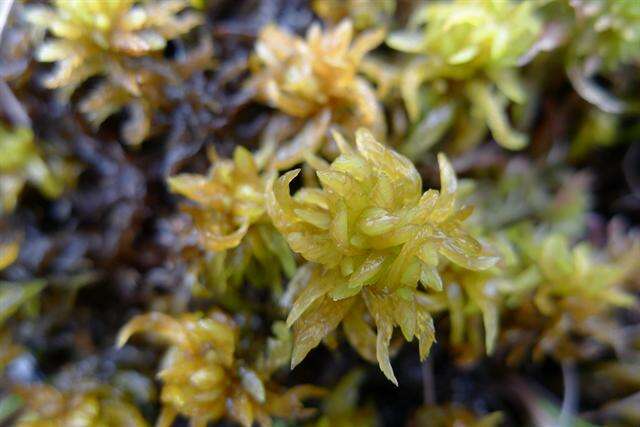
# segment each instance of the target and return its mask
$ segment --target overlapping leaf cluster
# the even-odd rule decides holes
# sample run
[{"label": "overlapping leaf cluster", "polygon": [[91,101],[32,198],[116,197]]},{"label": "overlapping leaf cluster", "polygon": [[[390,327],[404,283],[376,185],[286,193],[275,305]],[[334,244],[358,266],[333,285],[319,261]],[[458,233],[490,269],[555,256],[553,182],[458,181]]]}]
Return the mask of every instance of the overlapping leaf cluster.
[{"label": "overlapping leaf cluster", "polygon": [[117,427],[115,426],[144,427],[149,425],[142,416],[135,406],[106,387],[93,384],[81,385],[75,384],[72,389],[62,391],[51,386],[42,384],[28,386],[18,392],[28,403],[28,409],[17,421],[16,426],[23,427],[41,427],[63,425],[94,426]]},{"label": "overlapping leaf cluster", "polygon": [[262,285],[276,289],[280,288],[282,273],[291,278],[295,269],[295,262],[290,251],[281,235],[276,232],[267,217],[265,196],[266,180],[250,152],[240,147],[235,150],[233,160],[221,159],[214,153],[210,156],[212,164],[208,175],[184,174],[172,177],[169,181],[169,188],[197,204],[185,208],[192,218],[198,230],[202,252],[197,253],[193,272],[199,288],[223,294],[228,284],[239,285],[246,279],[255,285]]},{"label": "overlapping leaf cluster", "polygon": [[[366,130],[358,130],[355,148],[337,136],[341,154],[331,165],[316,172],[322,188],[302,188],[291,198],[288,187],[299,171],[290,171],[280,178],[269,195],[268,208],[275,225],[283,234],[292,248],[310,263],[308,277],[299,279],[301,289],[292,306],[287,322],[294,327],[295,338],[292,365],[299,363],[309,350],[314,347],[341,322],[350,341],[363,357],[371,359],[374,354],[386,376],[397,383],[389,361],[389,348],[394,326],[399,326],[406,340],[418,339],[421,358],[425,358],[434,339],[433,321],[416,288],[419,281],[425,289],[443,290],[438,270],[439,260],[443,257],[465,268],[483,270],[495,263],[495,258],[483,255],[481,245],[465,232],[462,222],[471,211],[456,206],[456,177],[445,156],[439,158],[441,173],[441,191],[431,190],[423,194],[420,176],[409,160],[383,146]],[[377,339],[373,340],[374,333],[366,320],[370,315],[377,330]]]},{"label": "overlapping leaf cluster", "polygon": [[36,28],[49,31],[53,37],[39,45],[36,55],[39,61],[55,63],[55,68],[44,80],[44,85],[49,88],[59,89],[59,93],[67,100],[88,78],[100,76],[101,80],[81,102],[78,107],[95,127],[99,126],[110,116],[125,107],[129,108],[131,117],[123,131],[125,140],[132,144],[140,144],[151,132],[153,111],[167,101],[162,96],[162,86],[171,82],[171,69],[161,72],[148,64],[150,59],[160,59],[169,41],[184,35],[202,22],[202,17],[194,11],[181,12],[189,6],[187,0],[173,0],[146,2],[142,4],[129,0],[76,2],[69,0],[54,1],[53,7],[35,6],[26,9],[26,19]]},{"label": "overlapping leaf cluster", "polygon": [[268,26],[262,30],[256,42],[253,75],[251,83],[259,99],[289,116],[306,120],[304,127],[291,141],[280,143],[281,147],[272,148],[275,168],[284,169],[289,168],[302,161],[307,153],[319,150],[326,142],[327,128],[332,124],[352,134],[358,127],[367,127],[381,136],[385,130],[385,120],[383,112],[370,83],[360,75],[360,65],[365,54],[383,42],[384,32],[378,28],[354,36],[353,24],[347,19],[331,29],[324,31],[316,23],[310,27],[304,39],[273,26]]},{"label": "overlapping leaf cluster", "polygon": [[[459,1],[428,4],[416,11],[411,20],[412,30],[392,33],[386,41],[392,48],[416,55],[401,73],[399,85],[410,119],[416,123],[422,118],[425,100],[429,110],[441,111],[441,120],[448,123],[441,128],[453,126],[457,128],[452,142],[459,150],[473,146],[484,137],[484,129],[488,128],[497,142],[508,149],[522,149],[527,143],[526,137],[511,128],[505,106],[508,102],[523,103],[525,99],[525,91],[518,74],[518,69],[527,53],[532,49],[541,31],[542,25],[535,13],[535,2],[484,1],[478,2]],[[424,141],[419,141],[413,146],[405,147],[409,155],[418,156],[427,148]],[[429,83],[428,96],[424,99],[420,97],[420,88]],[[429,140],[435,143],[434,136],[430,135]]]},{"label": "overlapping leaf cluster", "polygon": [[250,427],[256,422],[263,426],[272,426],[271,416],[295,419],[310,415],[314,411],[303,407],[302,400],[322,395],[322,389],[309,385],[301,385],[284,391],[276,389],[266,382],[270,373],[267,364],[263,365],[260,374],[236,359],[237,331],[232,319],[223,313],[215,311],[206,316],[200,313],[185,313],[178,319],[159,313],[150,313],[133,318],[121,331],[117,342],[121,346],[136,332],[152,332],[170,345],[163,362],[163,367],[157,376],[163,383],[160,397],[163,407],[156,425],[162,427],[171,426],[177,415],[183,415],[189,418],[192,426],[204,426],[223,417],[231,419],[245,427]]}]

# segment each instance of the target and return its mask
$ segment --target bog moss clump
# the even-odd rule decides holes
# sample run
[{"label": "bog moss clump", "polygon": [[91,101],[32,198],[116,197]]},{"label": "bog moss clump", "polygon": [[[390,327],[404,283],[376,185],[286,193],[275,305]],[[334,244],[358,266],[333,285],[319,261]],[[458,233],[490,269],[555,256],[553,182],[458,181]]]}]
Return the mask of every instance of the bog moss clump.
[{"label": "bog moss clump", "polygon": [[[465,232],[462,222],[470,211],[455,206],[457,186],[455,175],[446,157],[440,156],[441,190],[422,193],[421,178],[409,160],[382,145],[367,131],[363,129],[357,132],[355,148],[336,135],[341,154],[330,166],[316,172],[321,188],[302,188],[291,198],[288,187],[299,171],[291,171],[281,177],[270,192],[268,203],[269,212],[277,228],[285,237],[291,247],[310,263],[310,272],[292,306],[286,323],[294,326],[294,345],[292,361],[293,367],[334,328],[343,321],[348,339],[365,358],[374,354],[384,373],[392,382],[397,383],[389,362],[389,347],[394,327],[399,325],[406,340],[418,339],[421,358],[425,358],[435,338],[433,321],[417,290],[418,282],[426,289],[442,290],[442,282],[437,268],[441,257],[470,269],[486,269],[496,262],[496,258],[483,255],[481,245]],[[372,318],[378,337],[373,341],[374,332],[366,318]]]},{"label": "bog moss clump", "polygon": [[639,128],[640,10],[636,1],[549,0],[217,1],[189,0],[16,1],[0,5],[0,154],[0,424],[27,427],[64,426],[252,427],[407,426],[636,426],[640,343]]},{"label": "bog moss clump", "polygon": [[[391,47],[415,56],[400,76],[400,88],[410,119],[417,122],[423,114],[424,101],[430,102],[430,109],[446,104],[456,112],[448,112],[450,125],[457,124],[457,136],[452,143],[460,149],[475,145],[484,136],[482,129],[488,128],[497,142],[508,149],[519,150],[527,144],[527,137],[511,128],[505,106],[510,102],[522,104],[525,100],[525,89],[519,76],[519,69],[527,54],[533,47],[542,30],[542,23],[535,13],[535,2],[488,1],[469,2],[458,1],[429,3],[416,11],[411,19],[412,29],[391,33],[386,43]],[[430,82],[429,93],[426,98],[420,96],[420,89],[426,82]],[[410,154],[416,156],[422,154],[423,147],[406,147]]]}]

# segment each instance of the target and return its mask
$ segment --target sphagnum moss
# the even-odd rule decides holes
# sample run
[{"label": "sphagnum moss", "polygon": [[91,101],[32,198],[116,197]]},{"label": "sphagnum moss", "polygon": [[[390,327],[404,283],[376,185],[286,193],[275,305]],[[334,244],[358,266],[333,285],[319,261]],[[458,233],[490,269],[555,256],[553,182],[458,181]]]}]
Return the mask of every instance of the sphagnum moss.
[{"label": "sphagnum moss", "polygon": [[324,22],[331,24],[337,24],[342,20],[347,18],[353,20],[355,30],[363,30],[371,27],[384,26],[389,24],[397,7],[397,0],[383,0],[372,2],[365,0],[312,0],[312,7],[314,12],[322,18]]},{"label": "sphagnum moss", "polygon": [[[496,258],[484,254],[482,246],[465,231],[463,221],[472,211],[468,208],[456,206],[457,183],[454,171],[444,155],[439,156],[441,191],[430,189],[423,194],[420,175],[409,160],[376,141],[368,130],[360,129],[356,134],[356,147],[352,146],[337,135],[336,140],[341,154],[331,165],[316,172],[322,188],[302,188],[292,198],[288,187],[299,171],[287,172],[270,186],[267,202],[268,211],[277,229],[284,235],[292,249],[310,262],[311,272],[295,301],[286,322],[294,328],[293,367],[330,332],[342,323],[348,338],[361,355],[370,360],[374,354],[385,376],[397,384],[389,359],[389,346],[394,327],[399,326],[406,340],[419,339],[421,358],[425,358],[434,339],[433,320],[421,300],[421,292],[417,287],[419,282],[427,289],[442,290],[442,283],[438,270],[439,259],[444,258],[465,268],[476,270],[486,269],[496,262]],[[377,330],[377,338],[367,320],[368,312]]]},{"label": "sphagnum moss", "polygon": [[97,385],[88,388],[74,383],[74,390],[61,390],[45,384],[37,384],[19,389],[18,393],[27,403],[27,411],[19,417],[16,423],[16,427],[56,427],[61,426],[96,427],[145,427],[149,425],[134,405],[108,387]]},{"label": "sphagnum moss", "polygon": [[576,29],[575,36],[572,40],[569,52],[573,60],[584,61],[590,58],[597,58],[602,68],[609,73],[622,65],[632,63],[640,59],[640,31],[638,27],[640,20],[640,6],[637,1],[629,0],[616,1],[612,0],[596,1],[590,0],[570,1],[575,13]]},{"label": "sphagnum moss", "polygon": [[325,134],[330,123],[351,133],[359,127],[368,127],[381,136],[385,130],[385,118],[381,107],[369,82],[361,76],[359,68],[365,54],[380,44],[385,34],[383,30],[370,30],[354,36],[352,21],[344,20],[333,28],[323,31],[317,23],[310,27],[304,39],[272,25],[266,26],[261,32],[256,43],[250,86],[254,89],[259,100],[290,116],[306,120],[304,138],[297,138],[275,149],[273,164],[277,169],[287,169],[304,160],[306,154],[318,151],[326,140]]},{"label": "sphagnum moss", "polygon": [[76,164],[60,156],[50,155],[46,156],[37,144],[33,132],[29,129],[24,128],[12,130],[5,128],[0,123],[0,214],[10,213],[16,206],[22,190],[28,185],[34,186],[47,198],[54,199],[60,196],[66,188],[74,183],[79,171]]},{"label": "sphagnum moss", "polygon": [[290,419],[303,418],[313,414],[313,409],[305,408],[301,401],[323,395],[321,388],[309,385],[301,385],[285,390],[268,383],[269,370],[255,371],[236,358],[236,348],[238,341],[237,325],[230,317],[219,311],[213,311],[206,315],[199,313],[187,313],[177,318],[155,312],[135,317],[124,326],[118,337],[118,346],[124,345],[133,334],[140,332],[152,333],[169,344],[158,378],[163,382],[160,400],[163,406],[156,427],[170,427],[178,415],[187,416],[192,427],[205,427],[207,423],[227,418],[247,427],[253,426],[255,422],[264,427],[272,426],[271,416]]},{"label": "sphagnum moss", "polygon": [[619,96],[611,92],[596,79],[616,81],[615,74],[622,68],[631,64],[637,64],[640,59],[640,4],[634,0],[606,1],[581,0],[568,2],[573,12],[567,32],[566,63],[568,76],[578,94],[604,112],[618,114],[637,110],[638,106],[625,95]]},{"label": "sphagnum moss", "polygon": [[124,130],[124,138],[131,144],[140,144],[151,132],[151,117],[153,110],[163,103],[161,92],[164,82],[162,76],[145,65],[144,58],[162,58],[162,53],[170,40],[183,36],[204,21],[201,15],[193,11],[182,12],[190,6],[186,0],[156,0],[139,3],[134,0],[84,1],[70,0],[55,0],[52,7],[36,5],[26,8],[26,19],[36,28],[49,31],[53,37],[44,41],[36,50],[36,58],[43,62],[55,62],[55,68],[43,81],[47,88],[58,90],[65,101],[88,79],[95,76],[103,78],[78,106],[96,128],[110,116],[126,106],[130,109],[131,118]]},{"label": "sphagnum moss", "polygon": [[[502,340],[504,345],[510,349],[510,359],[515,362],[520,361],[531,349],[534,360],[540,360],[549,355],[559,361],[573,361],[588,358],[594,342],[619,350],[622,337],[611,319],[612,313],[617,309],[634,306],[636,297],[626,291],[625,286],[633,272],[632,266],[627,263],[609,259],[584,241],[572,247],[562,234],[550,234],[534,237],[526,231],[519,231],[513,241],[522,259],[522,269],[528,271],[530,286],[513,287],[508,295]],[[520,339],[513,340],[518,335]]]},{"label": "sphagnum moss", "polygon": [[[526,94],[518,72],[520,60],[533,46],[542,31],[542,23],[534,14],[535,2],[518,2],[496,0],[468,1],[462,1],[429,3],[415,12],[410,23],[412,29],[391,33],[387,40],[389,46],[400,51],[415,55],[413,60],[402,72],[400,88],[410,119],[415,122],[421,118],[424,104],[429,104],[429,110],[439,111],[445,106],[455,110],[446,121],[458,126],[455,144],[458,150],[467,149],[477,144],[484,134],[481,130],[488,128],[497,142],[505,148],[515,150],[523,148],[527,143],[526,136],[511,128],[505,107],[509,102],[524,103]],[[419,140],[416,145],[403,148],[409,156],[419,157],[427,148]],[[420,87],[426,85],[429,99],[422,99]]]},{"label": "sphagnum moss", "polygon": [[[637,141],[638,2],[631,0],[551,0],[367,1],[17,0],[0,4],[0,139],[0,424],[35,425],[142,426],[157,419],[160,427],[187,422],[199,427],[215,423],[311,425],[518,425],[523,423],[640,425],[636,400],[640,342],[637,328],[640,251],[639,235],[609,219],[620,214],[637,223],[638,149],[621,143]],[[390,357],[403,389],[387,394],[379,373],[352,369],[360,363],[341,343],[343,338],[395,383]],[[112,349],[121,328],[120,345],[136,332],[156,333],[166,347]],[[446,157],[439,154],[440,190],[421,188],[437,179],[436,152],[445,151],[463,180],[458,182]],[[231,160],[211,155],[209,172],[174,175],[178,171],[203,171],[214,146],[221,152],[235,152]],[[562,370],[565,391],[561,409],[544,395],[560,394],[558,372]],[[421,363],[401,346],[417,337]],[[149,367],[166,348],[156,382]],[[329,138],[334,129],[356,144]],[[429,361],[424,360],[437,334],[439,343]],[[322,341],[329,350],[305,357]],[[538,394],[531,381],[552,391]],[[319,407],[316,418],[302,402]],[[290,386],[303,378],[316,385]],[[306,361],[292,373],[282,368]],[[304,179],[293,183],[298,165]],[[281,294],[280,283],[289,275],[291,279]],[[593,173],[591,189],[583,171]],[[77,379],[98,380],[88,387]]]},{"label": "sphagnum moss", "polygon": [[214,151],[210,152],[211,167],[207,175],[189,174],[181,174],[168,179],[170,190],[185,197],[194,204],[183,207],[191,217],[199,234],[201,246],[214,258],[208,262],[214,270],[206,275],[209,279],[202,283],[204,290],[220,294],[224,293],[228,284],[239,285],[245,278],[254,284],[263,284],[275,290],[280,287],[280,279],[283,273],[289,277],[293,276],[296,266],[293,257],[282,237],[274,228],[267,215],[265,198],[266,182],[265,173],[250,152],[242,147],[237,147],[232,159],[221,159]]}]

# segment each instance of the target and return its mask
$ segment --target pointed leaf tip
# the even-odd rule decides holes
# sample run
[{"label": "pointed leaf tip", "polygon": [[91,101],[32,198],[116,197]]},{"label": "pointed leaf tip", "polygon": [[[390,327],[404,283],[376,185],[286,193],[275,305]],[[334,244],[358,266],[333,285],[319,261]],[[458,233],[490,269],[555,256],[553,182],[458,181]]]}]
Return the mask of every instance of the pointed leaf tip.
[{"label": "pointed leaf tip", "polygon": [[440,171],[441,191],[444,194],[454,194],[457,190],[457,180],[455,172],[452,166],[447,157],[444,153],[438,153],[437,159]]}]

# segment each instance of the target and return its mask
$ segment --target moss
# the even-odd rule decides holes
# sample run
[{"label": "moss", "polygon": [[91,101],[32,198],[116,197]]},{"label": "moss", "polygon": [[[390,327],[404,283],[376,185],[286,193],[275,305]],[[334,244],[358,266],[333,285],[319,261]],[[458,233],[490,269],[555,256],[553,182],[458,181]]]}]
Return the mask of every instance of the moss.
[{"label": "moss", "polygon": [[26,18],[32,26],[50,32],[53,37],[43,42],[38,48],[36,56],[39,61],[56,63],[55,69],[44,79],[44,86],[59,90],[62,97],[68,99],[88,79],[97,75],[104,78],[80,103],[79,108],[96,128],[111,115],[127,106],[131,112],[131,119],[124,129],[125,139],[131,144],[140,144],[151,132],[151,120],[152,110],[162,103],[161,86],[167,83],[156,70],[144,66],[144,56],[160,58],[169,41],[187,33],[204,20],[200,15],[192,11],[179,14],[190,5],[184,0],[163,0],[139,4],[132,0],[123,0],[88,2],[78,2],[71,0],[55,0],[53,7],[33,6],[26,9]]},{"label": "moss", "polygon": [[[456,206],[457,180],[445,155],[439,156],[441,191],[432,190],[422,193],[420,176],[410,161],[376,141],[368,131],[361,129],[356,133],[356,146],[352,147],[338,135],[334,136],[342,154],[329,166],[316,172],[322,188],[302,188],[291,198],[288,187],[299,171],[290,171],[274,182],[268,197],[268,211],[276,226],[292,248],[310,262],[311,273],[292,306],[287,323],[294,326],[293,367],[330,332],[343,322],[347,336],[363,357],[368,358],[375,354],[382,370],[392,382],[397,383],[389,361],[389,345],[394,326],[399,326],[408,341],[418,337],[421,357],[425,358],[434,339],[433,321],[421,301],[418,282],[426,289],[442,289],[442,281],[437,269],[441,257],[468,269],[483,270],[495,263],[497,258],[484,255],[481,245],[465,232],[463,221],[471,211]],[[374,334],[364,317],[368,311],[377,329],[377,337],[374,344]]]},{"label": "moss", "polygon": [[192,426],[205,426],[208,422],[228,418],[246,427],[250,427],[256,422],[262,426],[270,426],[272,416],[292,419],[306,417],[314,412],[310,409],[305,409],[301,401],[321,395],[323,390],[309,385],[301,385],[285,391],[276,389],[266,383],[268,372],[265,368],[259,374],[236,359],[237,331],[233,320],[222,312],[213,311],[206,316],[200,313],[185,313],[178,319],[159,313],[150,313],[133,318],[122,329],[118,338],[119,347],[124,345],[131,335],[141,331],[152,332],[170,345],[164,359],[163,366],[157,376],[163,383],[160,399],[164,405],[156,425],[166,427],[171,426],[177,414],[189,417]]},{"label": "moss", "polygon": [[[487,1],[436,2],[425,6],[414,13],[411,22],[412,29],[391,33],[386,42],[392,48],[415,55],[413,59],[401,74],[399,85],[410,119],[415,122],[421,119],[425,103],[421,97],[420,87],[426,84],[433,95],[427,102],[431,110],[446,104],[456,109],[456,114],[447,121],[458,124],[457,137],[452,143],[457,150],[464,150],[477,144],[484,134],[482,128],[486,126],[500,145],[513,150],[522,149],[527,143],[526,136],[512,129],[507,117],[506,106],[510,103],[523,103],[525,99],[525,89],[519,76],[522,58],[532,49],[542,30],[542,23],[535,14],[535,2]],[[428,148],[418,142],[404,148],[408,155],[416,158]]]},{"label": "moss", "polygon": [[[639,42],[637,2],[622,0],[248,1],[167,0],[23,1],[2,9],[0,87],[0,424],[27,426],[64,425],[208,425],[213,423],[268,426],[433,425],[640,425],[631,394],[637,393],[640,245],[637,227],[637,102]],[[149,344],[125,345],[138,333],[149,337]]]}]

